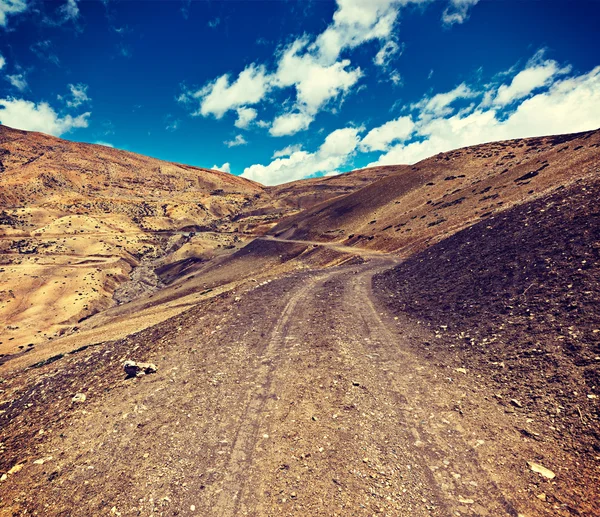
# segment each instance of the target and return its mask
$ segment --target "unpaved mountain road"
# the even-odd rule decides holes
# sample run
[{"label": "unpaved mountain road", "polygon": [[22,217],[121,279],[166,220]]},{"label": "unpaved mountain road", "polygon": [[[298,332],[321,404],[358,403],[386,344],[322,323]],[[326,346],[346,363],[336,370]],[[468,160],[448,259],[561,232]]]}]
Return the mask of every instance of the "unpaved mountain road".
[{"label": "unpaved mountain road", "polygon": [[[0,484],[0,515],[239,516],[439,516],[568,515],[570,510],[547,504],[536,496],[548,490],[551,482],[528,470],[525,459],[537,459],[548,452],[540,442],[519,438],[514,421],[526,416],[507,415],[476,378],[435,363],[434,357],[417,354],[413,345],[432,338],[431,331],[413,322],[397,320],[385,313],[371,291],[371,275],[394,265],[395,259],[382,255],[357,265],[293,274],[243,293],[224,295],[124,341],[97,346],[4,381],[4,396],[15,401],[1,416],[9,419],[0,438],[22,468]],[[149,359],[160,367],[157,374],[124,380],[123,359]],[[85,403],[70,402],[75,393],[86,393]]]},{"label": "unpaved mountain road", "polygon": [[309,240],[289,239],[282,238],[269,235],[257,237],[257,240],[273,241],[282,243],[301,244],[309,245],[315,247],[319,246],[329,248],[341,252],[366,257],[376,258],[389,257],[393,264],[394,259],[392,255],[381,251],[349,246],[339,243],[335,241],[331,242],[313,241]]}]

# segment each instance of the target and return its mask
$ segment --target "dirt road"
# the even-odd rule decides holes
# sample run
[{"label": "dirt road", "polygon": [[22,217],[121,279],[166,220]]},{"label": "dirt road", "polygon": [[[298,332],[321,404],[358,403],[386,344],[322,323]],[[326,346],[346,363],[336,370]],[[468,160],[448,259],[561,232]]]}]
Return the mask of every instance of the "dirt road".
[{"label": "dirt road", "polygon": [[[547,482],[529,471],[523,458],[536,453],[537,442],[514,445],[514,424],[470,375],[435,364],[435,358],[415,354],[413,345],[431,338],[431,333],[414,322],[397,320],[386,314],[371,293],[371,275],[395,264],[393,259],[383,256],[359,265],[295,274],[242,293],[224,295],[128,340],[103,345],[64,358],[24,375],[6,378],[4,397],[14,399],[0,416],[6,419],[0,439],[9,446],[10,462],[24,467],[0,484],[0,515],[101,515],[304,516],[439,515],[504,516],[558,514],[537,497]],[[120,363],[128,359],[149,359],[160,367],[157,374],[125,380]],[[85,402],[70,402],[75,393],[87,394]]]}]

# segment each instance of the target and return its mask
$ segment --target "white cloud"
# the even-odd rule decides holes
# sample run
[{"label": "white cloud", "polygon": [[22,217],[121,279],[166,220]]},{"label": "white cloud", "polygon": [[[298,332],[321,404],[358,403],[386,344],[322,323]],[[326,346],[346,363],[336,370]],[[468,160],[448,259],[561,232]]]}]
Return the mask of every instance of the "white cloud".
[{"label": "white cloud", "polygon": [[449,5],[445,10],[442,16],[442,21],[445,26],[451,26],[455,24],[462,24],[469,18],[469,9],[476,5],[480,0],[451,0]]},{"label": "white cloud", "polygon": [[63,21],[76,20],[79,16],[79,8],[77,4],[77,0],[67,0],[66,3],[61,6],[60,11]]},{"label": "white cloud", "polygon": [[305,51],[308,40],[304,38],[292,43],[283,53],[279,61],[277,70],[273,78],[273,84],[281,88],[294,86],[296,90],[296,108],[309,116],[313,117],[327,102],[341,94],[346,94],[362,75],[360,68],[348,69],[351,64],[349,60],[344,60],[327,65],[322,64],[315,56]]},{"label": "white cloud", "polygon": [[298,112],[296,113],[287,113],[276,117],[269,131],[272,136],[285,136],[292,135],[300,131],[307,129],[314,117],[306,113]]},{"label": "white cloud", "polygon": [[400,51],[400,46],[396,42],[392,40],[388,40],[380,49],[374,58],[374,62],[377,66],[386,67],[388,66],[391,59],[395,55]]},{"label": "white cloud", "polygon": [[14,87],[21,91],[27,89],[28,84],[24,73],[19,73],[21,74],[7,75],[6,78],[11,84]]},{"label": "white cloud", "polygon": [[214,165],[210,168],[213,170],[216,170],[228,173],[232,172],[231,171],[229,162],[227,162],[220,166]]},{"label": "white cloud", "polygon": [[436,117],[452,112],[451,104],[460,99],[470,98],[475,96],[478,94],[472,91],[468,86],[463,83],[452,90],[448,92],[437,94],[430,98],[425,98],[411,106],[414,109],[421,109],[421,117],[432,116]]},{"label": "white cloud", "polygon": [[334,14],[333,22],[317,39],[313,47],[321,60],[330,63],[336,61],[343,49],[356,47],[368,41],[377,39],[385,40],[390,37],[402,6],[411,3],[424,3],[428,0],[338,0],[338,8]]},{"label": "white cloud", "polygon": [[253,108],[242,107],[237,109],[237,113],[238,117],[234,124],[237,127],[241,129],[246,129],[250,124],[257,116],[257,110]]},{"label": "white cloud", "polygon": [[275,158],[286,157],[290,156],[294,153],[302,150],[302,145],[300,144],[296,144],[294,145],[290,145],[280,150],[274,152],[272,156],[273,160]]},{"label": "white cloud", "polygon": [[6,63],[6,62],[5,58],[1,55],[0,56],[0,69],[4,68],[4,67]]},{"label": "white cloud", "polygon": [[[375,162],[370,166],[379,165],[406,163],[410,164],[438,153],[457,148],[493,141],[567,133],[596,129],[600,127],[600,65],[586,74],[560,79],[556,79],[550,84],[546,84],[545,90],[521,101],[507,113],[498,105],[490,105],[483,94],[479,91],[481,102],[459,111],[449,108],[447,103],[439,103],[445,107],[424,115],[418,112],[412,120],[415,124],[414,133],[418,138],[414,141],[409,137],[393,146]],[[421,110],[426,109],[428,99],[423,103],[419,103]],[[501,85],[497,91],[504,91],[511,85]],[[448,91],[447,98],[455,98],[453,93]]]},{"label": "white cloud", "polygon": [[7,16],[16,14],[24,12],[28,8],[26,0],[0,0],[0,26],[6,27],[7,23]]},{"label": "white cloud", "polygon": [[229,74],[224,75],[195,92],[189,92],[180,100],[193,98],[200,100],[200,108],[194,115],[208,116],[212,115],[219,119],[228,111],[239,108],[243,106],[256,104],[263,100],[269,88],[269,81],[264,66],[257,66],[253,64],[247,67],[240,73],[235,81],[231,84]]},{"label": "white cloud", "polygon": [[323,143],[317,151],[312,153],[301,150],[295,150],[289,149],[290,153],[287,157],[277,157],[267,165],[255,164],[245,169],[242,176],[267,185],[273,185],[305,178],[313,175],[334,173],[336,169],[347,163],[354,153],[360,140],[359,134],[363,128],[343,128],[335,131],[328,135]]},{"label": "white cloud", "polygon": [[527,96],[536,89],[547,86],[556,75],[562,75],[570,72],[570,67],[560,68],[556,62],[552,60],[548,60],[544,62],[530,67],[518,73],[513,79],[510,85],[501,85],[498,89],[495,97],[493,103],[501,106],[506,105],[523,98]]},{"label": "white cloud", "polygon": [[95,141],[97,142],[92,142],[96,145],[101,145],[107,147],[114,148],[114,145],[110,143],[102,141]]},{"label": "white cloud", "polygon": [[238,135],[232,140],[223,142],[228,148],[245,145],[248,143],[243,136],[244,135]]},{"label": "white cloud", "polygon": [[73,108],[79,107],[82,104],[91,100],[87,94],[88,86],[80,83],[76,85],[70,84],[69,83],[68,87],[70,91],[70,97],[65,97],[64,99],[68,107]]},{"label": "white cloud", "polygon": [[[296,96],[286,101],[287,109],[276,117],[271,125],[270,132],[272,136],[290,135],[308,128],[319,112],[327,107],[335,100],[343,101],[364,74],[359,67],[353,67],[349,59],[339,59],[343,49],[354,48],[368,41],[380,40],[382,45],[374,60],[379,66],[387,66],[392,56],[402,49],[394,40],[394,29],[401,7],[411,3],[425,3],[432,0],[337,0],[338,7],[329,26],[315,38],[304,36],[292,42],[277,55],[277,64],[274,72],[268,72],[264,65],[252,64],[239,74],[235,82],[230,82],[229,73],[219,77],[196,92],[185,92],[178,100],[185,102],[198,99],[201,107],[193,114],[206,116],[212,115],[219,119],[229,110],[250,109],[247,107],[265,101],[271,92],[293,88]],[[396,85],[401,83],[400,75],[396,71],[389,79]],[[244,128],[244,121],[238,113],[236,127]],[[264,121],[260,121],[259,127],[267,125]]]},{"label": "white cloud", "polygon": [[415,124],[410,116],[404,116],[394,120],[390,121],[377,128],[372,129],[363,139],[360,144],[361,150],[368,151],[386,151],[393,142],[400,140],[405,140],[409,138],[413,132]]},{"label": "white cloud", "polygon": [[402,77],[398,71],[393,71],[390,75],[389,79],[393,84],[395,86],[402,86],[403,82]]},{"label": "white cloud", "polygon": [[76,128],[83,128],[88,126],[89,112],[74,117],[70,115],[66,115],[62,117],[57,114],[48,103],[44,102],[37,104],[26,100],[9,98],[7,99],[0,99],[0,123],[4,124],[17,129],[33,131],[38,131],[52,135],[59,136]]}]

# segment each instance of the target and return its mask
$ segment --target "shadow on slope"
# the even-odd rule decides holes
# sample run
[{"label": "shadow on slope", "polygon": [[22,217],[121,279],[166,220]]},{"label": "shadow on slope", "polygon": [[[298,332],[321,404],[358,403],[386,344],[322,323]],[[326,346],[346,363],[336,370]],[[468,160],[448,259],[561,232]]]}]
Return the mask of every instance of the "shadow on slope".
[{"label": "shadow on slope", "polygon": [[438,154],[411,166],[388,166],[389,175],[351,194],[322,203],[301,213],[282,220],[270,233],[284,238],[344,242],[344,244],[382,250],[403,250],[404,255],[432,244],[490,215],[542,196],[558,186],[567,185],[578,178],[600,172],[600,131],[590,131],[584,133],[489,143]]},{"label": "shadow on slope", "polygon": [[424,350],[441,362],[466,367],[491,381],[500,403],[512,411],[511,399],[518,400],[526,412],[546,422],[548,434],[565,448],[587,455],[600,453],[599,412],[600,383],[600,243],[600,181],[580,181],[569,188],[559,188],[552,194],[489,218],[411,257],[399,266],[376,277],[373,283],[382,301],[396,314],[405,313],[434,327],[437,338],[422,345]]}]

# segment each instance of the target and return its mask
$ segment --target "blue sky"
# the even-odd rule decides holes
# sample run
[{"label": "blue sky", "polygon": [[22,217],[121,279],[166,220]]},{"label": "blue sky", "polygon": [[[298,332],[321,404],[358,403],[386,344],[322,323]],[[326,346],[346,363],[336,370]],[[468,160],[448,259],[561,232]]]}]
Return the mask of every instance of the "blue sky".
[{"label": "blue sky", "polygon": [[0,122],[13,127],[44,132],[73,140],[104,144],[173,161],[223,169],[268,184],[346,171],[370,165],[414,162],[441,151],[492,140],[580,131],[600,127],[600,37],[597,25],[600,13],[599,1],[468,0],[206,1],[78,1],[0,0]]}]

